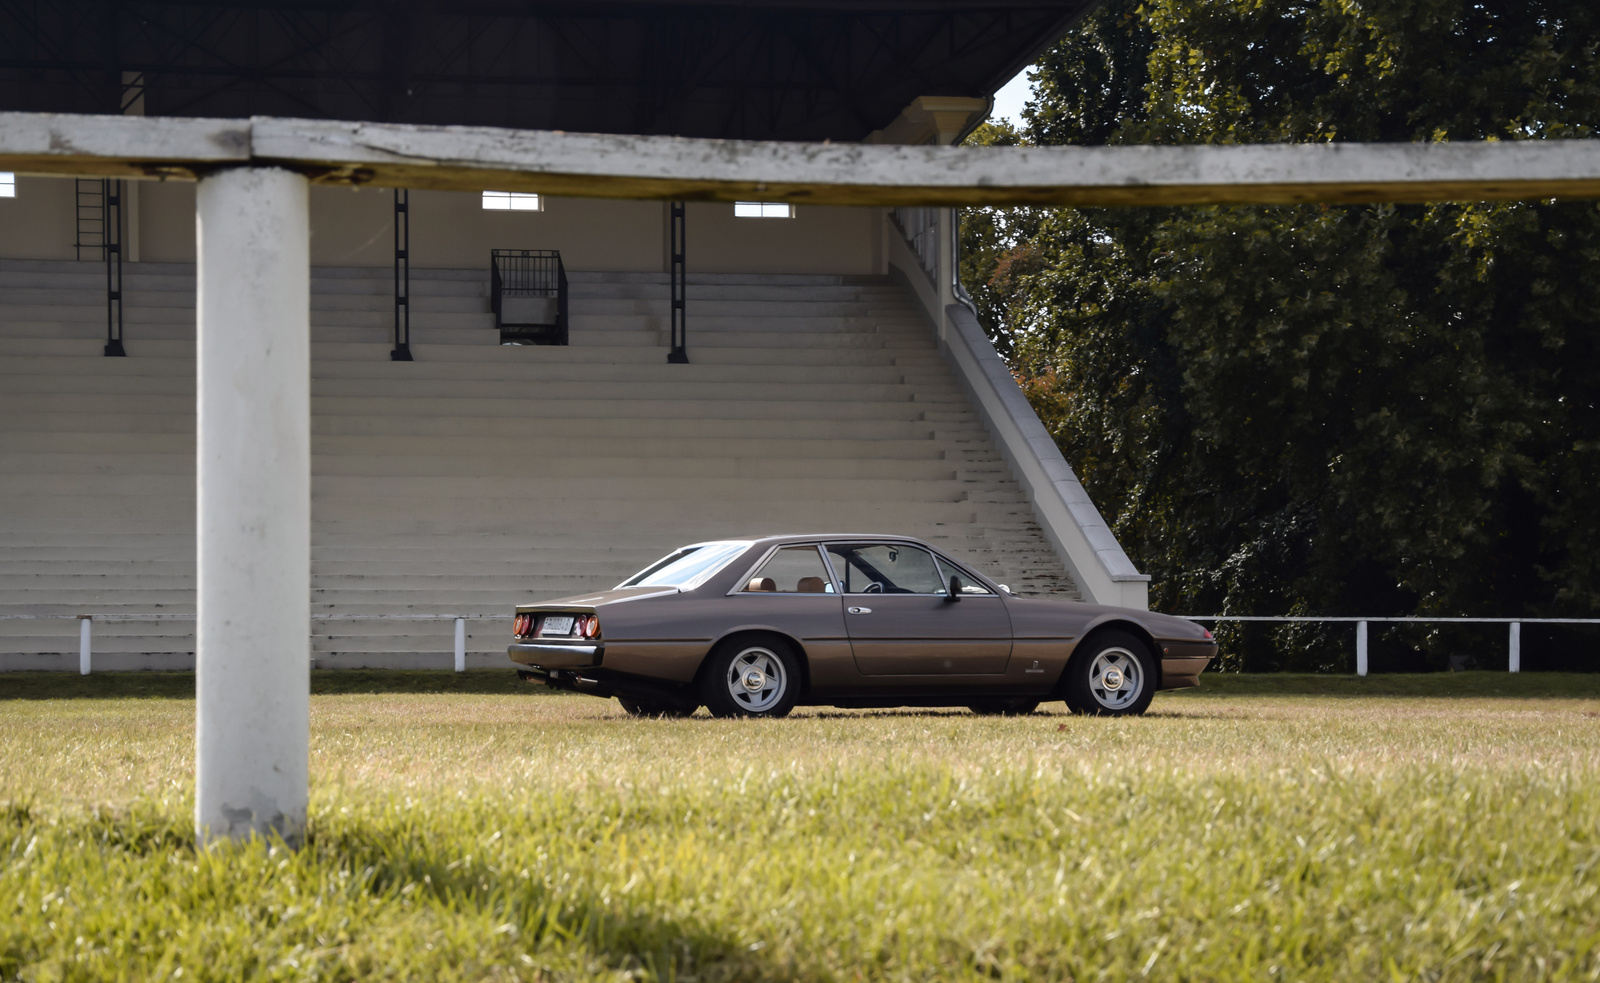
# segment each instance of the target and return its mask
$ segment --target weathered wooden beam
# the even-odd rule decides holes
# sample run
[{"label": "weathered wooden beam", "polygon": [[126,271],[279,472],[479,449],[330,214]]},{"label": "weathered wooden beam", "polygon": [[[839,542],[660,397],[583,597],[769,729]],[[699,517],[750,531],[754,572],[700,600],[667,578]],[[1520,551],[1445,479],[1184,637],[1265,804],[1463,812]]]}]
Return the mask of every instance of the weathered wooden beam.
[{"label": "weathered wooden beam", "polygon": [[0,169],[24,174],[195,179],[197,174],[212,167],[249,162],[251,153],[251,120],[0,112]]},{"label": "weathered wooden beam", "polygon": [[188,177],[219,166],[245,162],[294,168],[319,183],[473,191],[488,188],[610,198],[718,200],[778,200],[831,205],[1179,205],[1183,204],[1417,201],[1600,197],[1600,139],[1424,144],[1343,144],[989,148],[759,142],[288,119],[207,120],[0,113],[0,168],[24,173]]}]

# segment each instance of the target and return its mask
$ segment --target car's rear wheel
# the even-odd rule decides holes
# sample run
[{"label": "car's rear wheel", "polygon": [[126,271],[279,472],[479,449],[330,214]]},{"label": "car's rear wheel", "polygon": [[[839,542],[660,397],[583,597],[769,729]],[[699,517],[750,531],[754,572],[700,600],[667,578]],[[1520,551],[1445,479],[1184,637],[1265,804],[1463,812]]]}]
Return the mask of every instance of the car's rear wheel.
[{"label": "car's rear wheel", "polygon": [[721,645],[708,657],[701,683],[701,696],[709,711],[717,717],[783,717],[791,711],[799,695],[800,677],[798,661],[788,647],[775,639],[762,638],[735,641]]},{"label": "car's rear wheel", "polygon": [[987,698],[974,701],[968,704],[968,709],[975,714],[987,716],[992,715],[1008,716],[1032,714],[1037,708],[1040,701],[1023,698]]},{"label": "car's rear wheel", "polygon": [[1081,714],[1108,716],[1139,715],[1148,708],[1157,686],[1158,672],[1154,657],[1145,643],[1129,632],[1112,630],[1096,634],[1074,654],[1067,667],[1062,684],[1062,695],[1071,711]]},{"label": "car's rear wheel", "polygon": [[633,701],[619,697],[618,701],[625,712],[634,717],[650,717],[679,718],[692,716],[697,708],[678,705],[672,705]]}]

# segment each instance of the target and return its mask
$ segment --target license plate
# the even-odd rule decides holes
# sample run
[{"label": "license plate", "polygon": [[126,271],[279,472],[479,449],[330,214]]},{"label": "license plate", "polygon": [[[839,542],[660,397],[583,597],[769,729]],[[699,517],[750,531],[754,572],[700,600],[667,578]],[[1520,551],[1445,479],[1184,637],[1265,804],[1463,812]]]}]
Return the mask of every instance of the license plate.
[{"label": "license plate", "polygon": [[546,616],[543,620],[540,632],[542,636],[563,635],[570,635],[574,620],[573,616]]}]

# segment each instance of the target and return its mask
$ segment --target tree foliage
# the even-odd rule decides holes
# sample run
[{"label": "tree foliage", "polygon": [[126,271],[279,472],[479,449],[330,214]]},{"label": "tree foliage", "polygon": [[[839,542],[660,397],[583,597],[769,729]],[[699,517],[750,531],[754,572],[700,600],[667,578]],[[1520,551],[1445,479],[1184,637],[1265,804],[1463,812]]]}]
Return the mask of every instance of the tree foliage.
[{"label": "tree foliage", "polygon": [[[1591,616],[1600,609],[1600,209],[1594,201],[1424,205],[972,210],[964,218],[964,276],[986,324],[1035,406],[1136,562],[1153,575],[1152,606],[1186,613]],[[1600,122],[1600,8],[1568,3],[1449,0],[1278,2],[1271,0],[1111,0],[1041,59],[1021,129],[982,127],[975,141],[1053,144],[1588,138]],[[1347,632],[1307,628],[1228,635],[1227,662],[1242,668],[1347,668]],[[1459,630],[1391,631],[1393,645],[1422,651],[1436,666],[1465,643]]]}]

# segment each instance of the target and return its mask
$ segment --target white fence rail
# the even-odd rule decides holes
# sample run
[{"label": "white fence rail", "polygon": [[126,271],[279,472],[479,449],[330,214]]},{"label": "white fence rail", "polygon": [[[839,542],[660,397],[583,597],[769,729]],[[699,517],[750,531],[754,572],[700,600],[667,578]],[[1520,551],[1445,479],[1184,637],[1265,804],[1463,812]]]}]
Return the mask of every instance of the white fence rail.
[{"label": "white fence rail", "polygon": [[1600,619],[1588,618],[1509,618],[1401,616],[1389,617],[1342,616],[1181,616],[1188,620],[1197,622],[1336,623],[1356,623],[1356,675],[1368,676],[1368,623],[1452,623],[1505,624],[1509,626],[1508,639],[1508,655],[1509,673],[1521,672],[1521,625],[1526,624],[1600,624]]},{"label": "white fence rail", "polygon": [[[91,674],[92,658],[92,624],[96,621],[107,623],[143,623],[173,621],[195,621],[196,614],[148,614],[71,615],[57,614],[0,614],[0,620],[76,620],[80,622],[79,643],[79,672],[83,675]],[[454,614],[332,614],[313,617],[316,621],[454,621],[454,668],[457,673],[466,671],[466,621],[511,620],[505,613],[460,615]]]},{"label": "white fence rail", "polygon": [[[1509,673],[1521,672],[1521,628],[1523,624],[1581,624],[1600,625],[1600,618],[1539,618],[1312,616],[1212,616],[1181,616],[1195,622],[1288,623],[1354,623],[1356,627],[1356,675],[1368,676],[1368,627],[1370,623],[1441,623],[1504,624],[1508,626],[1508,657]],[[80,622],[79,645],[79,672],[84,675],[90,674],[92,661],[92,625],[94,621],[109,623],[139,623],[195,620],[195,614],[156,614],[65,615],[0,614],[0,620],[76,620]],[[454,668],[457,673],[465,671],[466,621],[508,620],[507,614],[491,614],[332,614],[316,617],[316,621],[448,621],[454,622]]]}]

